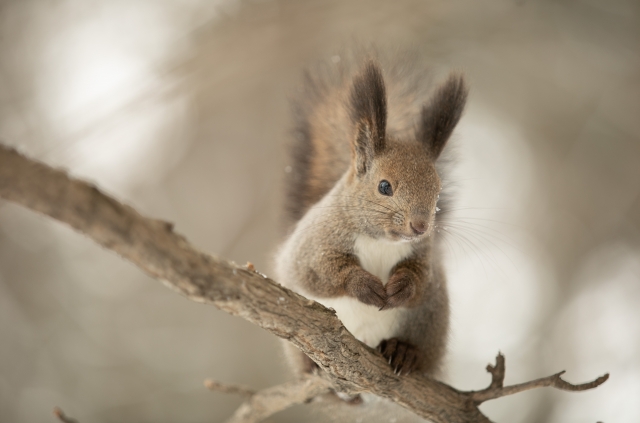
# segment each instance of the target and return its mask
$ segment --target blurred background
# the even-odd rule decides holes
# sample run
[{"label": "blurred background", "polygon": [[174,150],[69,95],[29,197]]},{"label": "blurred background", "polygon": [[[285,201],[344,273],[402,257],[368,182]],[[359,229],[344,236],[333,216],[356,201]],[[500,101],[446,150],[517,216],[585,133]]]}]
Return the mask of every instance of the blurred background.
[{"label": "blurred background", "polygon": [[[67,169],[153,217],[169,220],[199,248],[241,263],[252,261],[258,270],[270,274],[271,255],[280,238],[282,182],[287,162],[284,148],[292,127],[287,99],[299,83],[302,69],[319,61],[335,60],[341,48],[358,41],[388,50],[414,48],[439,70],[464,70],[472,88],[469,105],[454,138],[458,164],[448,183],[456,189],[456,214],[448,226],[447,255],[453,317],[447,380],[459,389],[480,389],[490,382],[485,367],[500,349],[507,357],[507,383],[516,383],[566,369],[569,382],[585,382],[609,371],[612,378],[597,390],[574,394],[544,388],[484,404],[481,408],[496,422],[639,422],[640,410],[640,4],[636,0],[580,1],[477,0],[439,1],[184,0],[180,1],[0,0],[0,140],[38,159]],[[206,391],[201,384],[205,377],[262,388],[288,380],[277,338],[260,329],[208,306],[190,302],[68,228],[9,203],[0,200],[0,422],[55,421],[50,410],[57,405],[81,422],[222,422],[241,403],[241,398]],[[327,419],[302,405],[272,417],[271,422],[313,422]]]}]

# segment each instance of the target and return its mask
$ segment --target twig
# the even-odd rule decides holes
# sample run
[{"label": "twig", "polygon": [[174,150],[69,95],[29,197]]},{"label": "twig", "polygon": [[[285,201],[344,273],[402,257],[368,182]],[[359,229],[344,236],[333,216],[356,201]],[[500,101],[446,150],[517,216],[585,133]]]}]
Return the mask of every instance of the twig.
[{"label": "twig", "polygon": [[568,382],[561,378],[565,371],[546,377],[519,384],[503,387],[503,382],[505,374],[505,357],[500,352],[496,358],[496,366],[488,365],[486,370],[492,374],[492,381],[489,387],[480,391],[473,391],[469,392],[473,401],[479,405],[483,402],[505,396],[511,395],[528,390],[543,387],[553,387],[561,390],[577,392],[592,389],[602,384],[609,378],[609,374],[605,374],[590,382],[576,385]]},{"label": "twig", "polygon": [[247,387],[237,385],[233,385],[223,384],[219,382],[215,381],[211,379],[206,379],[204,382],[204,386],[209,390],[244,396],[250,397],[254,395],[256,391]]},{"label": "twig", "polygon": [[489,388],[502,388],[504,380],[505,374],[505,359],[503,353],[499,352],[496,358],[496,366],[493,366],[489,363],[486,368],[487,372],[491,373],[492,377],[492,381]]},{"label": "twig", "polygon": [[70,417],[66,416],[62,409],[58,407],[54,407],[53,412],[54,416],[56,416],[61,422],[66,423],[78,423],[78,421]]},{"label": "twig", "polygon": [[[560,374],[536,381],[504,388],[499,386],[502,376],[498,370],[489,370],[493,377],[492,386],[479,392],[462,392],[442,383],[420,375],[396,376],[382,356],[354,338],[344,327],[332,311],[281,286],[263,275],[225,260],[201,252],[192,247],[184,237],[175,233],[171,224],[143,217],[133,209],[104,194],[88,183],[72,179],[64,172],[26,158],[10,148],[0,146],[0,196],[65,223],[107,248],[116,252],[168,286],[195,301],[213,304],[223,310],[243,318],[293,343],[320,367],[335,390],[349,393],[370,392],[393,401],[436,423],[485,423],[490,421],[477,408],[480,402],[540,386],[571,387],[575,390],[589,389],[603,383],[605,376],[589,384],[573,386],[560,379]],[[236,414],[247,407],[260,409],[260,399],[269,397],[256,394]]]},{"label": "twig", "polygon": [[297,404],[305,403],[316,397],[330,392],[332,384],[327,380],[315,375],[308,375],[299,380],[279,385],[260,391],[256,391],[243,386],[223,384],[208,378],[204,382],[205,387],[211,390],[249,397],[236,411],[227,423],[252,423],[259,422],[276,413]]},{"label": "twig", "polygon": [[330,392],[332,384],[328,381],[318,376],[307,376],[300,380],[286,383],[262,390],[254,394],[241,405],[226,423],[257,423],[278,412],[297,404],[304,403],[316,397]]}]

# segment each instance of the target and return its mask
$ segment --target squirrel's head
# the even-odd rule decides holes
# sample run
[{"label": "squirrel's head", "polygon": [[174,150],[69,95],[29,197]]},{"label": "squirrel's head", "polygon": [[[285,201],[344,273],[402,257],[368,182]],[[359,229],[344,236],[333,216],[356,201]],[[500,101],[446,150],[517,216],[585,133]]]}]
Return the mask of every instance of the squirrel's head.
[{"label": "squirrel's head", "polygon": [[436,210],[441,187],[441,181],[436,170],[435,163],[461,116],[466,101],[468,90],[461,75],[453,74],[436,90],[428,103],[423,105],[415,133],[415,139],[401,140],[388,137],[386,133],[387,107],[385,87],[381,71],[375,62],[369,61],[354,79],[350,95],[351,118],[353,123],[352,148],[352,161],[349,173],[350,188],[355,191],[351,194],[358,198],[363,212],[363,223],[371,235],[401,241],[412,241],[430,235],[433,230]]}]

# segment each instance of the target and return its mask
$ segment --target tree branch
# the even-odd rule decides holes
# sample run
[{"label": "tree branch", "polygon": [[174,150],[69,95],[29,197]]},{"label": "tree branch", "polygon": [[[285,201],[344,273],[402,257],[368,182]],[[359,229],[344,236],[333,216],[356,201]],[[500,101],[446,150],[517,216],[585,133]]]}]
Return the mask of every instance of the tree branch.
[{"label": "tree branch", "polygon": [[[196,250],[180,235],[175,233],[171,223],[143,217],[133,209],[104,194],[91,184],[69,178],[66,173],[28,159],[12,149],[0,145],[0,196],[65,223],[140,267],[144,271],[194,301],[213,304],[222,310],[241,317],[291,342],[318,364],[335,390],[351,393],[370,392],[393,401],[436,423],[490,422],[477,408],[479,402],[500,396],[490,391],[462,392],[435,380],[418,375],[396,376],[382,356],[354,338],[344,327],[332,311],[283,287],[261,274],[223,259]],[[554,375],[559,381],[540,386],[563,386],[558,375]],[[592,383],[594,387],[607,379],[600,378]],[[516,385],[510,393],[523,391]],[[501,389],[496,385],[487,389]]]},{"label": "tree branch", "polygon": [[503,383],[505,372],[505,358],[500,352],[496,358],[496,366],[488,365],[486,370],[492,374],[492,381],[489,387],[480,391],[473,391],[469,392],[474,401],[479,405],[483,402],[494,399],[541,387],[553,387],[561,390],[577,392],[592,389],[604,383],[608,379],[609,373],[599,377],[595,380],[587,383],[575,385],[565,381],[561,377],[565,371],[546,377],[519,384],[503,387]]},{"label": "tree branch", "polygon": [[257,393],[256,391],[250,388],[242,386],[236,385],[223,384],[219,382],[215,381],[211,379],[206,379],[204,382],[204,386],[208,389],[212,391],[216,391],[225,393],[241,395],[241,396],[250,397]]},{"label": "tree branch", "polygon": [[305,403],[316,397],[330,392],[332,385],[328,380],[316,375],[307,375],[299,380],[282,384],[257,392],[249,388],[241,386],[224,384],[208,379],[204,382],[205,387],[211,390],[249,397],[226,423],[257,423],[278,412],[297,404]]},{"label": "tree branch", "polygon": [[316,397],[330,392],[332,384],[328,381],[318,376],[310,375],[299,380],[285,383],[257,392],[244,402],[226,423],[257,423],[278,412],[297,404],[306,402]]}]

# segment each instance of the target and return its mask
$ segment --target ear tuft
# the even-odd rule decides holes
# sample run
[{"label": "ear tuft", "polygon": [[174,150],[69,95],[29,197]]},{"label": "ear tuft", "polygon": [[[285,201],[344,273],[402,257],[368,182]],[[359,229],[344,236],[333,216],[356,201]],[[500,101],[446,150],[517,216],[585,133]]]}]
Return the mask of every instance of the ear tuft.
[{"label": "ear tuft", "polygon": [[351,116],[356,132],[354,149],[359,172],[365,171],[374,155],[379,153],[385,148],[385,141],[387,110],[386,90],[381,70],[376,62],[369,60],[363,67],[362,71],[354,78],[350,96],[350,108]]},{"label": "ear tuft", "polygon": [[461,74],[451,74],[445,83],[438,88],[432,97],[429,103],[423,106],[420,125],[417,135],[418,139],[425,144],[434,160],[439,156],[458,122],[461,116],[465,106],[468,94],[468,89],[463,77]]}]

